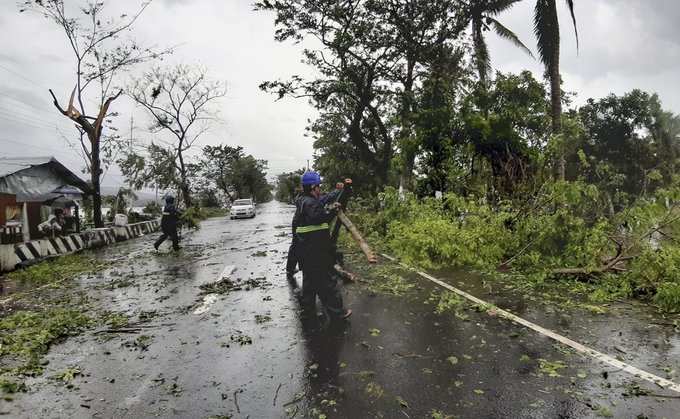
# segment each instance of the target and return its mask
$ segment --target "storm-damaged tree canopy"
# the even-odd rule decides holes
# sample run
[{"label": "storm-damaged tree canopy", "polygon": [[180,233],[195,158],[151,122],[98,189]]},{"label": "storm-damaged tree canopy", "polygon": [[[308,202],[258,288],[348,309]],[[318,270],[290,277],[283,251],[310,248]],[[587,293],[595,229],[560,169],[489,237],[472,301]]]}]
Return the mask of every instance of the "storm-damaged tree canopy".
[{"label": "storm-damaged tree canopy", "polygon": [[[275,40],[299,42],[304,48],[304,59],[317,76],[306,78],[296,76],[262,83],[261,88],[279,97],[308,98],[320,113],[307,127],[316,152],[314,166],[327,179],[353,178],[356,192],[369,198],[367,212],[357,216],[363,227],[405,260],[425,266],[460,265],[504,269],[542,279],[571,279],[609,285],[603,299],[616,295],[648,297],[672,310],[673,281],[658,260],[672,260],[676,252],[677,205],[674,197],[680,184],[676,175],[680,146],[678,116],[664,110],[657,96],[637,90],[621,95],[588,100],[580,108],[572,104],[573,93],[565,92],[560,75],[560,30],[557,0],[535,0],[533,16],[527,17],[527,25],[535,31],[538,57],[547,70],[543,81],[527,70],[518,74],[495,72],[486,42],[492,32],[528,53],[527,61],[534,57],[526,42],[501,23],[504,13],[519,2],[511,0],[488,1],[350,0],[344,1],[274,0],[257,2],[256,9],[275,14]],[[578,41],[574,1],[566,1],[567,21]],[[643,284],[639,279],[642,260],[652,268]],[[413,195],[394,192],[397,187]]]},{"label": "storm-damaged tree canopy", "polygon": [[58,0],[29,0],[20,2],[20,12],[36,12],[45,17],[62,31],[69,46],[74,64],[74,87],[55,92],[50,89],[54,105],[60,113],[74,122],[78,133],[77,137],[92,185],[93,193],[93,217],[96,227],[102,227],[100,186],[102,174],[114,158],[119,138],[111,124],[116,113],[110,111],[110,106],[123,92],[118,86],[120,76],[134,66],[157,59],[171,51],[167,50],[158,51],[140,44],[127,36],[150,2],[145,3],[131,14],[112,16],[106,13],[107,1],[83,1],[77,6]]},{"label": "storm-damaged tree canopy", "polygon": [[[164,155],[163,161],[170,166],[162,168],[161,183],[167,184],[172,177],[167,175],[172,172],[176,173],[177,186],[187,207],[192,206],[191,185],[192,171],[187,160],[187,153],[195,144],[197,140],[211,128],[211,124],[217,120],[212,104],[227,93],[224,82],[209,79],[205,68],[180,65],[169,68],[157,67],[135,80],[128,89],[130,97],[139,105],[146,110],[152,121],[149,131],[154,134],[164,134],[159,140],[163,145],[152,144],[148,149],[149,154]],[[133,164],[129,164],[130,167],[138,167],[143,158],[135,157],[133,152],[128,158]],[[159,173],[155,169],[146,173]],[[157,164],[152,159],[151,164]]]},{"label": "storm-damaged tree canopy", "polygon": [[320,158],[333,159],[333,151],[341,149],[359,163],[360,168],[344,173],[349,176],[363,173],[366,180],[372,179],[366,186],[389,183],[395,153],[401,152],[399,170],[409,181],[418,145],[413,144],[412,119],[415,103],[414,91],[428,64],[444,51],[450,49],[450,43],[463,28],[453,1],[370,1],[310,2],[302,0],[272,1],[257,2],[256,9],[275,11],[277,28],[275,36],[277,40],[307,41],[306,45],[319,45],[319,48],[306,48],[304,52],[305,62],[316,69],[320,77],[308,80],[295,75],[288,80],[263,82],[260,87],[281,97],[308,97],[320,112],[320,116],[309,128],[322,150],[326,150]]}]

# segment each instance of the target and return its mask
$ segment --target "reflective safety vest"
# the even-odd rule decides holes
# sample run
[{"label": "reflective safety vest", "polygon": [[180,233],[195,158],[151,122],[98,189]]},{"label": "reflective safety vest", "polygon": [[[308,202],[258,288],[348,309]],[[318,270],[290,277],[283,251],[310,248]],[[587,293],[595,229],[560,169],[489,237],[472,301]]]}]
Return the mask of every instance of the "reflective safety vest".
[{"label": "reflective safety vest", "polygon": [[316,225],[298,226],[296,227],[295,231],[297,234],[308,233],[323,230],[328,230],[329,228],[329,224],[327,223],[324,223]]}]

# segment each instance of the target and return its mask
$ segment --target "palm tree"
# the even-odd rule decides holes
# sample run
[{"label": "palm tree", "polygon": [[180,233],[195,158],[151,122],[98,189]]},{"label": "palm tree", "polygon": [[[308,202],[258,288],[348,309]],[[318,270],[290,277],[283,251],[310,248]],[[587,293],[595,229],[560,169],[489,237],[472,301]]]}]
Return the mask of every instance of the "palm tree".
[{"label": "palm tree", "polygon": [[484,32],[492,30],[499,36],[511,42],[524,51],[533,57],[532,53],[521,41],[516,34],[500,23],[495,17],[502,12],[507,10],[520,0],[474,0],[470,6],[469,13],[469,18],[472,28],[472,37],[475,56],[475,61],[481,85],[486,88],[489,75],[491,69],[489,52],[484,36]]},{"label": "palm tree", "polygon": [[[537,46],[540,58],[545,67],[549,78],[551,89],[551,105],[552,127],[553,134],[559,134],[562,128],[561,119],[562,110],[561,95],[560,56],[560,36],[556,0],[536,0],[534,15],[534,32],[537,38]],[[575,16],[573,0],[566,0],[572,18],[578,50],[578,33]],[[562,181],[565,177],[565,157],[563,151],[559,163],[559,176]]]}]

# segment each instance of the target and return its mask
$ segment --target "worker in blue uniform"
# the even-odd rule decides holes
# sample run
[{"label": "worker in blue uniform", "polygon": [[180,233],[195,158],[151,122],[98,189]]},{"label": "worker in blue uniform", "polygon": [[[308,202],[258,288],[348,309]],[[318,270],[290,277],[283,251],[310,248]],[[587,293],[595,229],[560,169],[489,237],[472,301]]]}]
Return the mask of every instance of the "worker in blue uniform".
[{"label": "worker in blue uniform", "polygon": [[[293,220],[292,231],[293,235],[287,256],[286,271],[286,275],[287,279],[291,284],[295,285],[295,278],[296,268],[298,265],[298,261],[295,249],[297,244],[295,217]],[[337,183],[335,190],[327,194],[320,196],[319,200],[323,206],[330,204],[336,201],[342,192],[344,185],[343,183]],[[303,197],[302,190],[301,188],[295,192],[298,192],[293,201],[297,206],[297,201]]]},{"label": "worker in blue uniform", "polygon": [[302,300],[303,309],[315,312],[317,294],[321,301],[331,321],[335,321],[348,318],[353,311],[344,308],[342,296],[338,288],[337,280],[332,274],[335,259],[334,248],[330,236],[329,222],[335,217],[340,204],[334,203],[329,210],[321,203],[320,176],[315,172],[305,172],[302,177],[303,194],[296,202],[296,210],[293,221],[295,228],[296,241],[295,252],[303,273]]},{"label": "worker in blue uniform", "polygon": [[168,237],[172,240],[173,249],[176,251],[180,250],[178,233],[177,228],[182,213],[177,208],[175,204],[175,198],[169,194],[165,199],[165,205],[162,212],[161,225],[162,234],[154,244],[154,247],[157,251],[159,247]]}]

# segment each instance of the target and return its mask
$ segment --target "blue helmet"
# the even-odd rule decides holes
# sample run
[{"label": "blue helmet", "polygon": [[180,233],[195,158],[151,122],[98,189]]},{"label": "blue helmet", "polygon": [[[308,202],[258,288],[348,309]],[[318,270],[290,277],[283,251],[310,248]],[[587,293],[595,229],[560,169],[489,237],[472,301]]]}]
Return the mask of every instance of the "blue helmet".
[{"label": "blue helmet", "polygon": [[306,185],[318,185],[322,182],[321,181],[320,175],[316,172],[312,171],[308,171],[303,174],[301,182],[303,186]]}]

